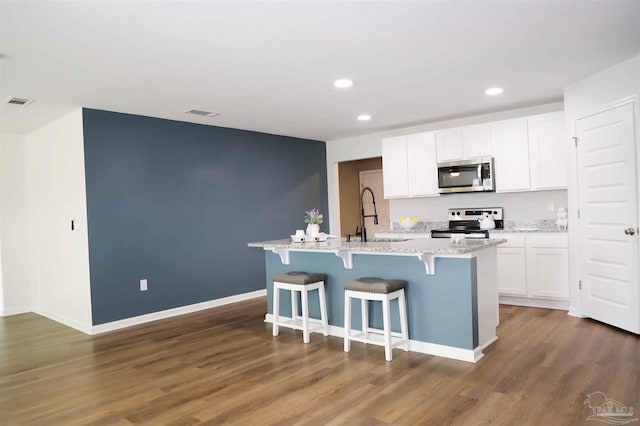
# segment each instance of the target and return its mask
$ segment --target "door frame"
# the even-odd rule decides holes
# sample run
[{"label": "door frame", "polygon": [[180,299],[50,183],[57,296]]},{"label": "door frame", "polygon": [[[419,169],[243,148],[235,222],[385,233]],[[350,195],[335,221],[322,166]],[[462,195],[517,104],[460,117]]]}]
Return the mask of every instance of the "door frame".
[{"label": "door frame", "polygon": [[[636,194],[639,205],[640,203],[640,97],[637,93],[596,107],[575,112],[566,116],[565,120],[570,133],[569,141],[571,150],[569,167],[568,206],[569,228],[568,226],[569,242],[569,260],[570,300],[569,315],[582,318],[586,317],[583,312],[581,291],[578,286],[582,275],[580,264],[581,253],[578,211],[580,207],[578,180],[579,176],[577,165],[578,160],[577,151],[574,141],[577,133],[576,128],[577,121],[630,103],[633,104],[636,147],[636,156],[635,160],[636,170]],[[640,264],[640,249],[637,260]],[[640,213],[640,205],[638,209]]]}]

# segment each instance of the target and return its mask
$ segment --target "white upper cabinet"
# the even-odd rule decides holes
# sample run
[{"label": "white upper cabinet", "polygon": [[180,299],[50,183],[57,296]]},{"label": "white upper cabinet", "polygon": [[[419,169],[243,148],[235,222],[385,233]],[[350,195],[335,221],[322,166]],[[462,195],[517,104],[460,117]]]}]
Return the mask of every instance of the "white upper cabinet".
[{"label": "white upper cabinet", "polygon": [[570,149],[563,111],[520,118],[383,139],[382,144],[385,192],[385,198],[438,196],[437,169],[438,162],[454,161],[473,158],[492,156],[495,164],[494,177],[496,192],[518,192],[540,190],[566,189],[568,162]]},{"label": "white upper cabinet", "polygon": [[408,174],[407,151],[406,136],[399,136],[397,137],[386,138],[382,140],[383,185],[385,198],[404,197],[409,197]]},{"label": "white upper cabinet", "polygon": [[437,172],[436,141],[435,133],[424,133],[408,135],[407,141],[408,174],[409,184],[409,195],[417,197],[422,196],[434,196],[439,195],[438,189]]},{"label": "white upper cabinet", "polygon": [[463,152],[462,133],[461,128],[455,128],[451,129],[448,129],[436,132],[437,150],[437,162],[447,161],[458,160],[463,158]]},{"label": "white upper cabinet", "polygon": [[529,171],[529,145],[527,119],[522,118],[497,122],[491,124],[492,151],[495,159],[495,184],[497,192],[511,192],[526,191],[531,189],[531,183]]},{"label": "white upper cabinet", "polygon": [[492,152],[491,141],[491,127],[489,123],[464,127],[462,129],[463,150],[464,158],[473,158],[478,157],[491,156]]},{"label": "white upper cabinet", "polygon": [[385,198],[419,197],[438,196],[437,173],[436,142],[434,133],[430,132],[382,139],[383,178]]},{"label": "white upper cabinet", "polygon": [[562,189],[567,188],[567,178],[569,147],[569,139],[565,123],[563,111],[529,117],[528,122],[531,174],[531,188],[539,190],[548,189]]},{"label": "white upper cabinet", "polygon": [[490,156],[491,152],[490,123],[449,129],[436,132],[437,148],[437,157],[439,162],[446,161],[452,161],[470,158],[486,156]]}]

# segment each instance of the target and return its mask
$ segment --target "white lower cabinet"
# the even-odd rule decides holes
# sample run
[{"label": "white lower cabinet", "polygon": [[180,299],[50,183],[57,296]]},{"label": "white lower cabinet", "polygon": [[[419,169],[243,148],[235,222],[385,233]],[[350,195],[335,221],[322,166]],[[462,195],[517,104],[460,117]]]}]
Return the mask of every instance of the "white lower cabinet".
[{"label": "white lower cabinet", "polygon": [[492,233],[490,238],[500,238],[507,239],[508,243],[497,246],[497,270],[498,290],[501,303],[549,308],[568,309],[569,292],[568,239],[567,234],[534,234]]},{"label": "white lower cabinet", "polygon": [[526,249],[527,271],[528,295],[534,297],[568,299],[569,295],[568,245],[567,235],[561,236],[528,236]]},{"label": "white lower cabinet", "polygon": [[[497,269],[498,291],[501,294],[508,294],[525,296],[527,294],[526,281],[525,236],[510,236],[507,243],[497,246]],[[506,238],[501,235],[494,237],[492,234],[492,238]]]}]

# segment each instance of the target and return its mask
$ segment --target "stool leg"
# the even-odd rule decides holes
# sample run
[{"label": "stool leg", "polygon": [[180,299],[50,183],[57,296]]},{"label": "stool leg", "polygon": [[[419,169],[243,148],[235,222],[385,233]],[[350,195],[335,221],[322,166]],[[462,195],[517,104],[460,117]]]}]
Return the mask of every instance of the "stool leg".
[{"label": "stool leg", "polygon": [[399,306],[399,310],[401,325],[401,332],[404,343],[403,347],[404,351],[409,351],[408,325],[407,322],[407,310],[406,306],[405,293],[403,288],[400,295],[398,299]]},{"label": "stool leg", "polygon": [[324,336],[328,336],[329,333],[328,320],[326,302],[326,296],[325,292],[324,283],[318,288],[321,314],[321,318],[324,328]]},{"label": "stool leg", "polygon": [[308,291],[306,287],[301,290],[302,316],[303,338],[303,343],[309,343],[310,340],[309,335],[309,327],[308,296]]},{"label": "stool leg", "polygon": [[386,361],[391,361],[392,359],[391,339],[390,314],[390,301],[388,297],[383,301],[383,315],[384,333],[384,337],[385,355]]},{"label": "stool leg", "polygon": [[351,297],[347,294],[345,294],[345,300],[344,331],[344,352],[350,352],[350,339],[351,317]]},{"label": "stool leg", "polygon": [[290,290],[291,300],[291,318],[293,323],[295,324],[295,321],[298,316],[297,294],[295,290]]},{"label": "stool leg", "polygon": [[279,297],[280,289],[274,283],[273,292],[273,314],[274,318],[272,326],[273,326],[272,333],[273,336],[279,336]]},{"label": "stool leg", "polygon": [[369,301],[363,298],[362,300],[361,298],[361,315],[362,327],[363,337],[364,339],[368,339],[369,335],[368,328],[369,330],[369,324],[368,305]]}]

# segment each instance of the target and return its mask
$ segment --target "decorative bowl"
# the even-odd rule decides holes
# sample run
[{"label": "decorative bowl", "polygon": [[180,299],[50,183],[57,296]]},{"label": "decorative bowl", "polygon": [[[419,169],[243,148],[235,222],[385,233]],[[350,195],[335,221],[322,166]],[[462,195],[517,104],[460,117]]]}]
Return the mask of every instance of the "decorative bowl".
[{"label": "decorative bowl", "polygon": [[414,228],[417,224],[420,218],[416,217],[411,218],[407,217],[400,217],[398,221],[401,228],[406,229],[410,229]]}]

